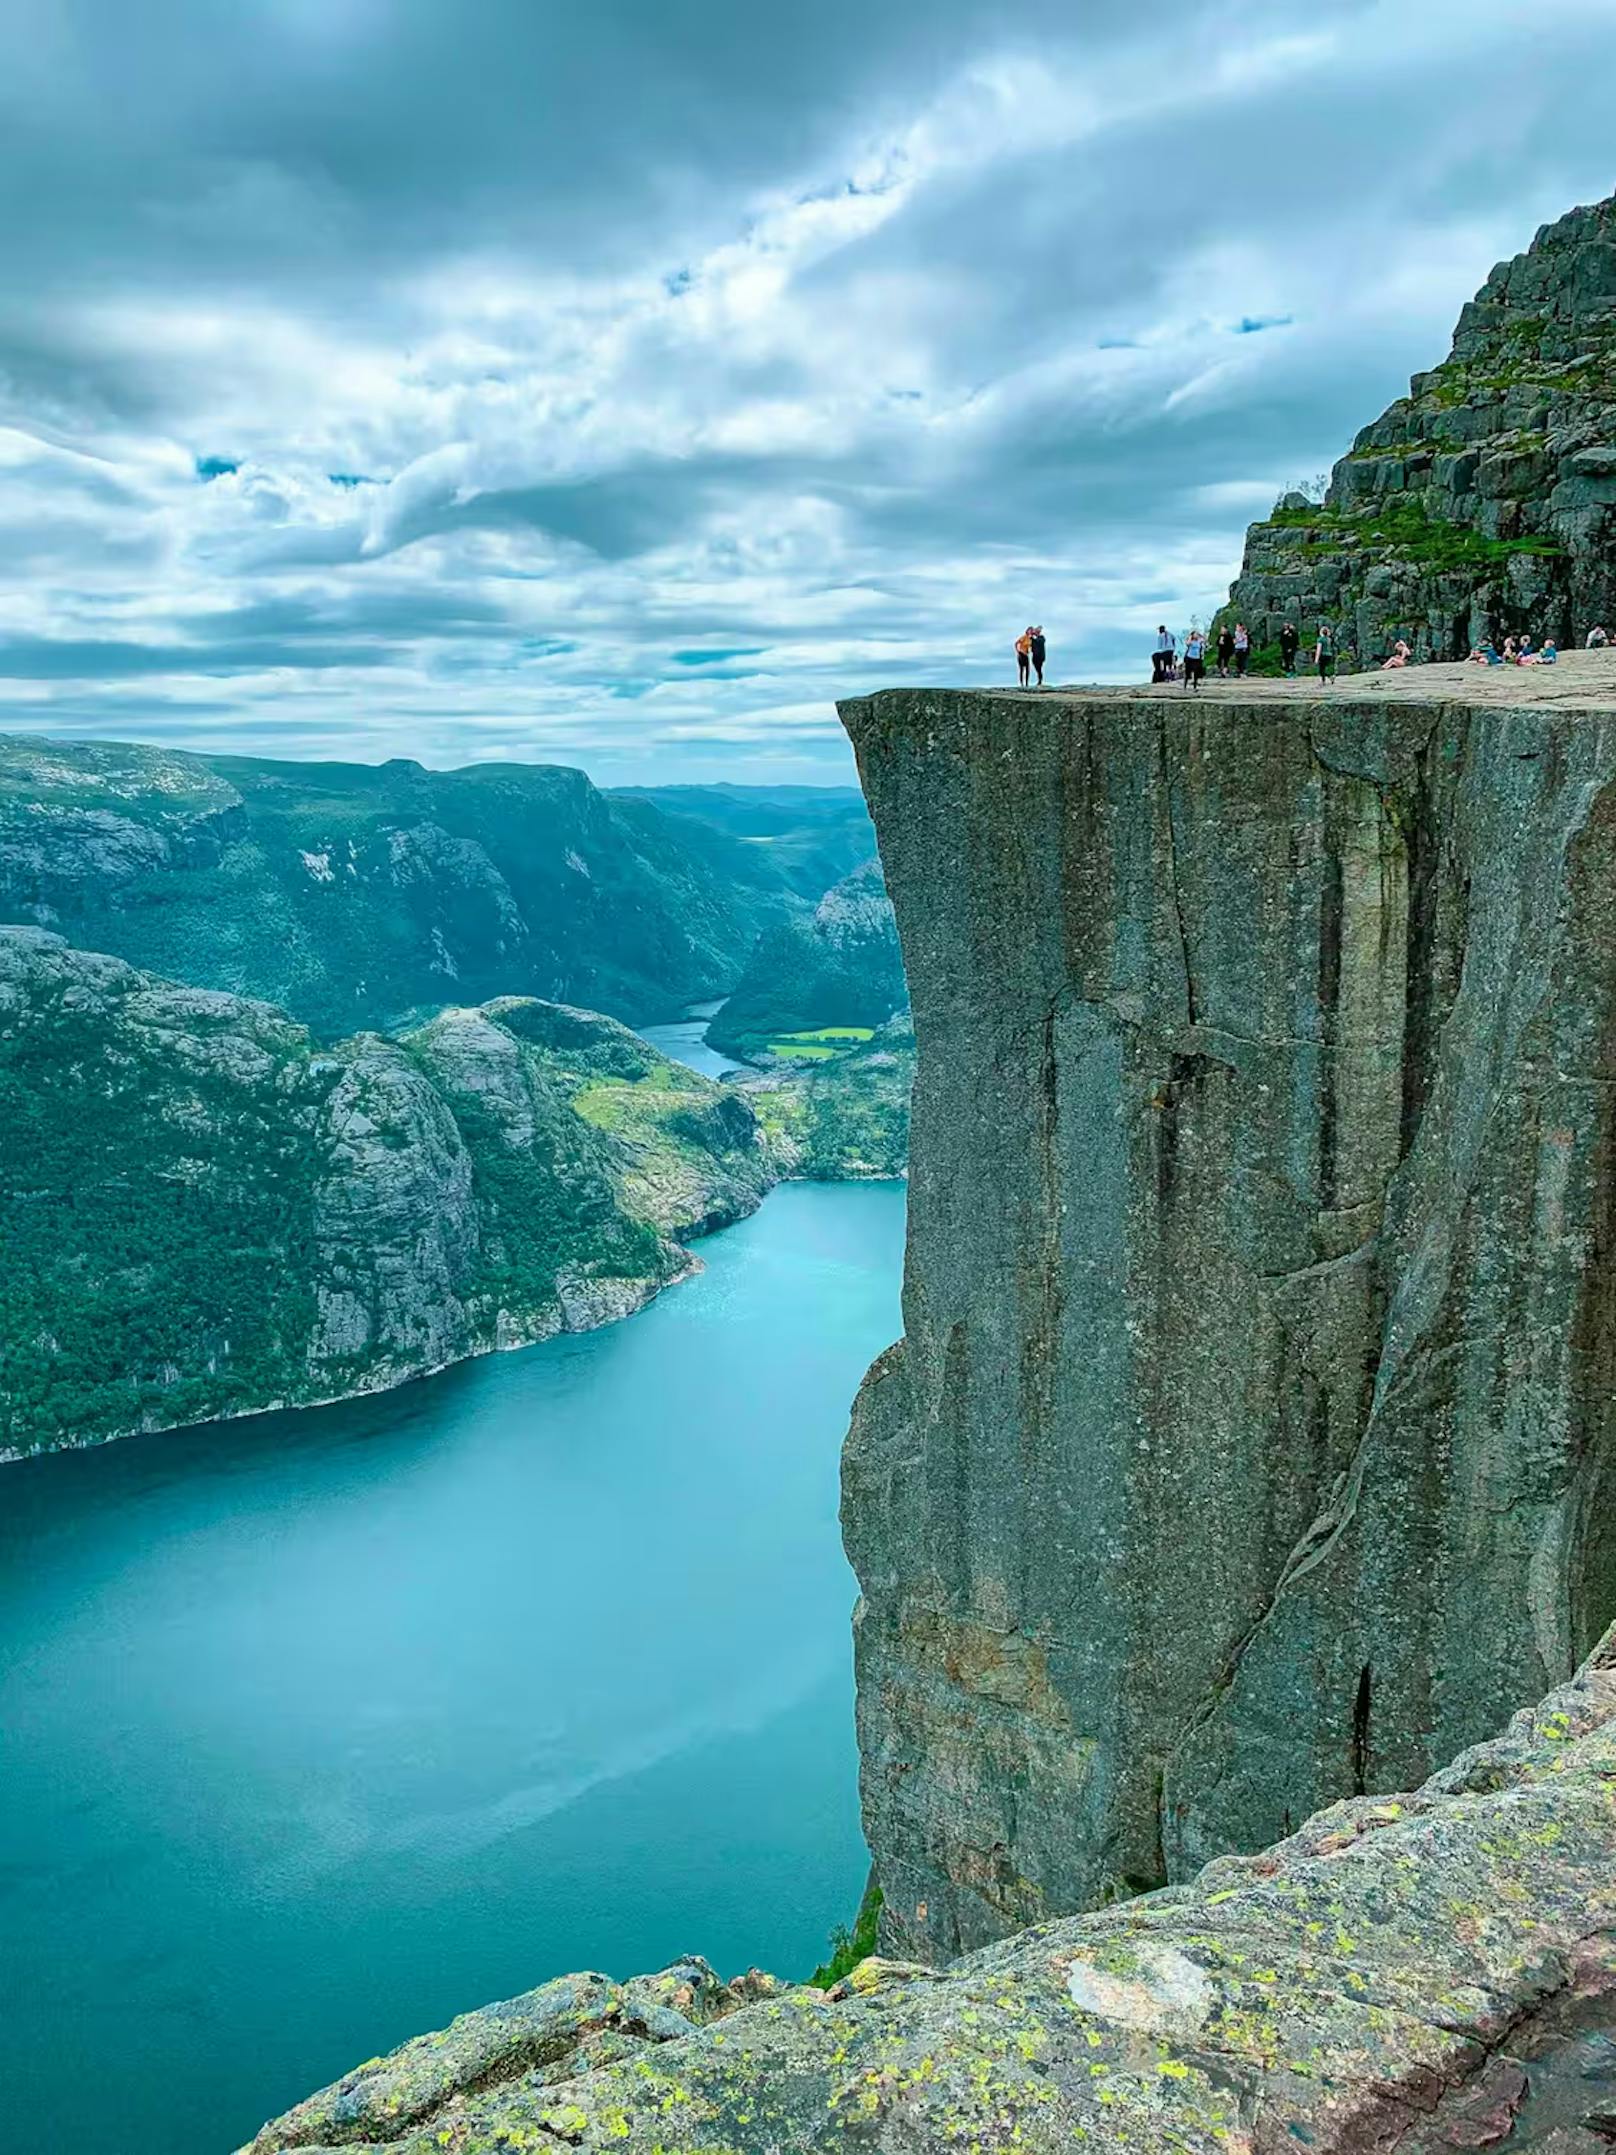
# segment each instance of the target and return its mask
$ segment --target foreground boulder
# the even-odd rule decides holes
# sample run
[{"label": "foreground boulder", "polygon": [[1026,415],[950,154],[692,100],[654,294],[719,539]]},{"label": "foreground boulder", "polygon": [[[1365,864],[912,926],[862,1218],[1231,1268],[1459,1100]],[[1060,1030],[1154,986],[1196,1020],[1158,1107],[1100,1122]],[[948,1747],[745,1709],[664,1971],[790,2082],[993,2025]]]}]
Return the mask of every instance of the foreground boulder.
[{"label": "foreground boulder", "polygon": [[755,1975],[727,1987],[695,1960],[636,1984],[569,1976],[364,2066],[261,2131],[249,2155],[358,2148],[398,2155],[499,2155],[566,2147],[644,2155],[784,2155],[854,2147],[905,2155],[952,2148],[1240,2155],[1538,2147],[1578,2155],[1607,2147],[1616,2080],[1586,2035],[1616,2013],[1616,1634],[1571,1682],[1407,1797],[1340,1803],[1263,1856],[1215,1862],[1194,1882],[1103,1913],[1041,1926],[938,1972],[869,1960],[833,1991],[781,1990]]}]

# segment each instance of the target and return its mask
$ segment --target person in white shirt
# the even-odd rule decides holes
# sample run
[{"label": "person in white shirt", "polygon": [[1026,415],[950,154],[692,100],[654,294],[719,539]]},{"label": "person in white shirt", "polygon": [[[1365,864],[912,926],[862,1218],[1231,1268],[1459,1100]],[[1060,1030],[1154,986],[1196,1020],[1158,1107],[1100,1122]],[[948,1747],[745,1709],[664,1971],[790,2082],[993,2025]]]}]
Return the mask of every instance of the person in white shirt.
[{"label": "person in white shirt", "polygon": [[1159,629],[1153,653],[1153,683],[1159,684],[1173,679],[1176,659],[1176,639],[1163,624]]}]

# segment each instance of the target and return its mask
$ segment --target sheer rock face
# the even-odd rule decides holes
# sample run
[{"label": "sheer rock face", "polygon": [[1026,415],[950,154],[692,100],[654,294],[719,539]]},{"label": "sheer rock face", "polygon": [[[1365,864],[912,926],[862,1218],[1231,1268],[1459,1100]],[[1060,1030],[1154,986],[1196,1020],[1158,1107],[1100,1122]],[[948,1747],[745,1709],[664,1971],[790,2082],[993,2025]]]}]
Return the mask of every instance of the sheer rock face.
[{"label": "sheer rock face", "polygon": [[1461,658],[1482,636],[1524,631],[1579,641],[1597,624],[1616,634],[1616,202],[1614,198],[1545,226],[1528,252],[1498,267],[1460,317],[1451,355],[1359,434],[1351,452],[1336,465],[1322,511],[1288,495],[1273,521],[1253,525],[1227,614],[1247,621],[1259,646],[1276,641],[1287,618],[1309,645],[1320,617],[1339,622],[1346,644],[1374,661],[1401,635],[1420,657]]},{"label": "sheer rock face", "polygon": [[[1591,658],[1539,679],[1450,668],[1327,697],[894,692],[844,706],[879,833],[911,986],[918,1044],[904,1340],[875,1366],[857,1407],[845,1463],[844,1527],[863,1591],[857,1633],[863,1800],[891,1949],[931,1961],[1279,1838],[1332,1799],[1409,1785],[1570,1672],[1616,1607],[1616,1492],[1612,1491],[1616,1228],[1616,682]],[[1531,707],[1580,683],[1580,709]]]},{"label": "sheer rock face", "polygon": [[1584,2128],[1616,2101],[1610,2052],[1579,2032],[1608,2025],[1616,1991],[1616,1646],[1607,1639],[1574,1681],[1401,1801],[1346,1801],[1264,1856],[1216,1862],[1194,1883],[1103,1913],[1038,1927],[936,1972],[870,1959],[827,1995],[753,1975],[724,1986],[697,1960],[622,1986],[595,1974],[565,1977],[372,2060],[263,2129],[243,2155],[346,2150],[378,2155],[482,2155],[570,2148],[636,2155],[798,2155],[858,2148],[899,2155],[956,2147],[1050,2155],[1082,2145],[1122,2155],[1366,2155],[1371,2149],[1417,2155],[1488,2146],[1592,2155],[1609,2140]]}]

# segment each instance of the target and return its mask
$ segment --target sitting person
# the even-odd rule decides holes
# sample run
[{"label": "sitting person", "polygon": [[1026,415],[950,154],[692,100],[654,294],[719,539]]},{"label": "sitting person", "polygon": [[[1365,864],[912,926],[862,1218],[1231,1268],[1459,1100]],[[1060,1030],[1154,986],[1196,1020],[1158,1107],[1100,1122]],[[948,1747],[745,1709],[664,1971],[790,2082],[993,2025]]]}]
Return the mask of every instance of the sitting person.
[{"label": "sitting person", "polygon": [[1559,654],[1556,641],[1552,637],[1545,639],[1537,654],[1534,662],[1544,666],[1557,664]]},{"label": "sitting person", "polygon": [[1518,659],[1519,649],[1517,639],[1511,635],[1506,638],[1502,652],[1502,663],[1514,663]]},{"label": "sitting person", "polygon": [[1484,640],[1472,650],[1469,659],[1470,663],[1492,666],[1505,663],[1502,657],[1490,640]]},{"label": "sitting person", "polygon": [[1531,635],[1525,634],[1520,640],[1517,652],[1517,664],[1534,664],[1538,662]]},{"label": "sitting person", "polygon": [[1382,670],[1405,668],[1409,663],[1412,655],[1411,649],[1406,640],[1398,639],[1391,654],[1383,662]]},{"label": "sitting person", "polygon": [[1590,650],[1606,648],[1608,641],[1607,632],[1603,626],[1596,626],[1589,631],[1586,640],[1586,648]]}]

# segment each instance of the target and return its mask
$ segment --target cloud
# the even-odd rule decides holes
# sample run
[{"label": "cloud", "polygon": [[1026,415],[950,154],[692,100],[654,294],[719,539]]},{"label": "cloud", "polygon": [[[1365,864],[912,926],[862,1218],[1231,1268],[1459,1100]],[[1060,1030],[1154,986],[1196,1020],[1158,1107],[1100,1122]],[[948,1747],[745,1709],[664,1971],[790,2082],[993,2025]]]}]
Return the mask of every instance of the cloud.
[{"label": "cloud", "polygon": [[1303,32],[1277,0],[1096,1],[1077,13],[1050,0],[788,0],[766,12],[736,0],[603,0],[586,12],[501,0],[447,12],[431,0],[274,0],[255,10],[66,0],[43,21],[0,16],[0,189],[31,210],[0,228],[0,549],[0,723],[306,754],[565,757],[609,777],[846,776],[833,695],[891,682],[1001,679],[1017,627],[1044,619],[1058,678],[1132,673],[1158,619],[1207,611],[1236,563],[1244,523],[1287,483],[1318,470],[1443,347],[1462,299],[1544,219],[1602,191],[1607,0],[1544,0],[1527,27],[1509,0],[1319,0]]}]

